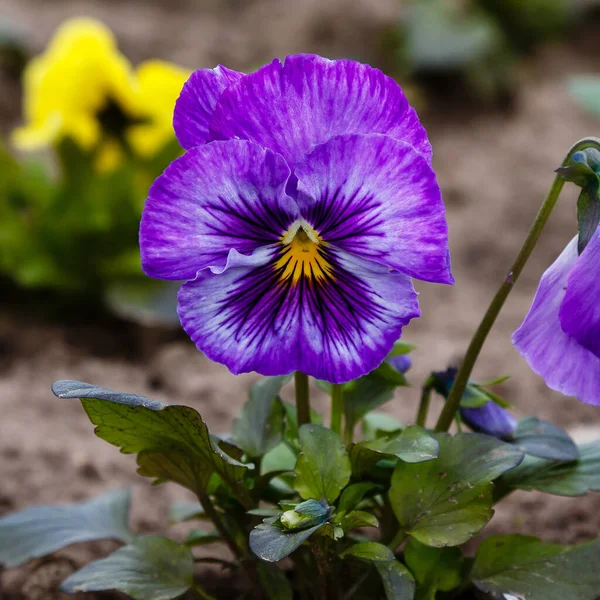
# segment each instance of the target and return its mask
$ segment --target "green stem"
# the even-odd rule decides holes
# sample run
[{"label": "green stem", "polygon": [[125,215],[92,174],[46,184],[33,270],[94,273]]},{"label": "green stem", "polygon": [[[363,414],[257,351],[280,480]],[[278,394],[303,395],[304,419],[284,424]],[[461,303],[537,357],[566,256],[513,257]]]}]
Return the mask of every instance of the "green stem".
[{"label": "green stem", "polygon": [[234,538],[229,531],[212,502],[208,494],[204,493],[197,495],[205,512],[212,521],[220,535],[221,535],[235,557],[241,561],[245,558],[245,554],[237,544]]},{"label": "green stem", "polygon": [[330,426],[331,430],[340,435],[342,431],[343,398],[343,386],[338,384],[332,384],[331,389],[331,413]]},{"label": "green stem", "polygon": [[344,440],[344,444],[347,446],[353,442],[354,430],[354,425],[348,420],[346,420],[344,426],[344,434],[343,438]]},{"label": "green stem", "polygon": [[388,544],[388,546],[391,550],[395,552],[395,551],[404,541],[407,537],[407,533],[401,529],[396,533],[396,534],[392,541]]},{"label": "green stem", "polygon": [[213,596],[209,594],[204,590],[202,588],[198,583],[194,583],[192,587],[193,591],[201,598],[204,600],[215,600],[217,599]]},{"label": "green stem", "polygon": [[297,411],[297,425],[298,427],[311,422],[310,411],[309,388],[308,377],[306,374],[296,371],[294,376],[295,384],[296,409]]},{"label": "green stem", "polygon": [[[446,402],[435,427],[435,431],[447,431],[452,423],[473,368],[485,341],[498,315],[531,254],[557,202],[565,181],[561,176],[557,175],[512,266],[491,302],[488,309],[473,336]],[[574,144],[562,164],[567,166],[574,153],[589,147],[594,147],[600,150],[600,140],[593,138],[586,138]]]},{"label": "green stem", "polygon": [[422,427],[425,427],[430,403],[433,386],[433,381],[432,377],[428,377],[423,386],[422,391],[419,407],[416,424]]}]

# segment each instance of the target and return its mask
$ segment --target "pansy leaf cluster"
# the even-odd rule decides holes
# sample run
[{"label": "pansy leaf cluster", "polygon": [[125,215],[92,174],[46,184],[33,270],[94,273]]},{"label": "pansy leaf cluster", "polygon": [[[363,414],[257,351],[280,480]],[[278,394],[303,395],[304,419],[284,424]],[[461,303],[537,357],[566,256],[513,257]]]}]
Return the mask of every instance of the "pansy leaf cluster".
[{"label": "pansy leaf cluster", "polygon": [[[79,399],[99,438],[136,457],[139,474],[158,484],[178,484],[196,500],[171,507],[170,523],[193,523],[186,534],[143,535],[128,527],[129,493],[121,490],[72,506],[35,506],[0,519],[0,563],[10,568],[40,558],[73,543],[109,538],[121,544],[116,551],[73,572],[60,586],[65,593],[117,590],[137,600],[171,600],[188,593],[204,599],[233,598],[346,600],[553,599],[593,600],[600,595],[600,554],[597,540],[570,547],[516,534],[474,540],[493,517],[496,504],[515,490],[533,490],[572,497],[600,490],[600,443],[577,446],[565,430],[534,416],[517,419],[514,407],[492,390],[507,378],[477,384],[469,378],[484,340],[523,267],[567,178],[587,189],[596,141],[583,140],[570,151],[523,247],[476,332],[459,369],[432,372],[424,381],[415,424],[403,424],[378,408],[405,395],[415,348],[399,339],[406,323],[420,315],[412,279],[452,284],[444,213],[426,134],[397,84],[379,71],[351,61],[330,61],[313,55],[297,55],[245,75],[222,67],[192,73],[175,106],[174,127],[185,153],[171,163],[150,189],[140,228],[142,263],[149,276],[183,282],[178,301],[181,324],[200,350],[236,373],[255,371],[265,376],[254,384],[230,434],[213,435],[196,409],[76,381],[56,381],[52,392],[63,401]],[[533,307],[514,339],[517,347],[553,387],[600,405],[594,358],[597,325],[595,277],[596,230],[580,250],[575,239],[560,262],[544,275]],[[231,584],[226,596],[213,586],[204,562],[223,564]],[[314,392],[330,396],[329,420],[310,406]],[[427,428],[434,392],[445,400],[436,425]],[[580,206],[579,226],[595,217],[588,204]],[[221,544],[229,555],[207,555],[213,544]],[[295,403],[288,401],[293,378]]]}]

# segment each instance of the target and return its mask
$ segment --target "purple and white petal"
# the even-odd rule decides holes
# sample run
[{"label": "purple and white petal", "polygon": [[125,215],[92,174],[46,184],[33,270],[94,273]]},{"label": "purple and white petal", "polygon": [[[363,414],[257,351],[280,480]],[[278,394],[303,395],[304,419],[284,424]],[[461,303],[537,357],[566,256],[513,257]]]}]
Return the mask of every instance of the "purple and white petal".
[{"label": "purple and white petal", "polygon": [[277,59],[229,87],[221,96],[211,120],[210,131],[213,139],[249,139],[282,154],[291,166],[298,162],[316,145],[338,135],[357,133],[376,133],[385,134],[410,144],[430,163],[432,151],[425,130],[398,84],[379,70],[350,60],[330,60],[314,55],[295,55],[286,57],[284,65]]},{"label": "purple and white petal", "polygon": [[567,246],[560,256],[542,277],[531,308],[522,325],[513,335],[513,343],[535,372],[542,377],[550,388],[570,396],[575,396],[585,403],[600,405],[600,359],[584,347],[573,337],[567,335],[562,329],[559,317],[560,308],[565,296],[570,273],[578,260],[577,236]]},{"label": "purple and white petal", "polygon": [[213,69],[203,69],[193,72],[185,84],[176,103],[173,118],[173,125],[177,139],[184,149],[189,149],[195,146],[205,144],[209,139],[209,124],[218,101],[223,91],[246,75],[220,65]]},{"label": "purple and white petal", "polygon": [[600,229],[597,229],[574,266],[569,276],[566,293],[559,312],[560,320],[563,331],[568,335],[573,337],[585,348],[600,358]]},{"label": "purple and white petal", "polygon": [[291,171],[281,156],[248,141],[230,140],[196,147],[174,161],[151,187],[142,218],[140,230],[140,245],[143,270],[152,277],[175,280],[194,278],[199,270],[212,265],[224,265],[230,249],[234,249],[243,254],[249,254],[258,248],[276,242],[297,217],[297,205],[284,191]]},{"label": "purple and white petal", "polygon": [[324,256],[332,268],[333,276],[324,281],[317,281],[302,277],[294,284],[292,278],[281,278],[283,270],[277,266],[281,250],[276,247],[261,251],[263,257],[271,252],[271,260],[256,266],[239,265],[236,257],[230,257],[228,268],[216,275],[208,269],[199,273],[197,278],[184,284],[179,295],[179,314],[183,327],[198,347],[211,359],[224,364],[235,374],[254,371],[264,375],[280,375],[298,370],[320,379],[340,383],[355,379],[376,368],[385,358],[400,335],[403,326],[419,314],[415,291],[408,277],[328,247]]},{"label": "purple and white petal", "polygon": [[349,135],[335,137],[315,148],[296,168],[295,173],[298,178],[298,201],[302,215],[315,229],[324,240],[346,251],[389,267],[421,280],[450,284],[454,281],[451,273],[448,246],[448,229],[441,194],[434,171],[422,156],[406,143],[384,135]]}]

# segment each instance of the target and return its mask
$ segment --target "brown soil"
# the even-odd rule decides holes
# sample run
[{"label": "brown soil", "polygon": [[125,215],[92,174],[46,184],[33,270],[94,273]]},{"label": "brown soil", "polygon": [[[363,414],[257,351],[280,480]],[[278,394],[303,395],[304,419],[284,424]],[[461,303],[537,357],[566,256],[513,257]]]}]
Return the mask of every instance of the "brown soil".
[{"label": "brown soil", "polygon": [[[202,357],[186,339],[113,323],[99,325],[92,323],[50,324],[5,304],[0,313],[0,515],[32,504],[77,501],[115,487],[134,484],[133,528],[138,531],[164,530],[167,505],[188,496],[173,486],[154,488],[135,474],[134,460],[96,438],[78,402],[57,400],[50,392],[51,381],[65,377],[197,407],[215,433],[229,430],[254,375],[236,377]],[[597,132],[599,123],[580,112],[563,89],[564,76],[574,71],[599,70],[595,45],[580,41],[572,45],[546,48],[522,68],[518,102],[512,114],[485,114],[465,107],[460,114],[425,113],[435,152],[434,160],[447,205],[455,284],[452,288],[416,283],[421,294],[422,318],[406,328],[405,338],[418,345],[410,378],[415,386],[399,395],[387,410],[408,421],[415,414],[420,382],[431,370],[441,369],[459,357],[494,290],[506,272],[552,180],[554,170],[574,140]],[[221,62],[235,68],[250,68],[272,56],[304,51],[369,58],[369,36],[394,19],[394,0],[360,0],[344,5],[344,22],[338,19],[343,1],[229,0],[151,2],[0,0],[0,14],[23,26],[36,50],[42,47],[52,29],[66,17],[85,13],[103,18],[118,34],[122,47],[135,61],[158,55],[195,68]],[[524,414],[535,413],[583,436],[591,432],[580,428],[600,425],[600,410],[553,393],[528,368],[510,343],[510,333],[519,325],[531,301],[540,275],[575,232],[574,202],[577,190],[569,188],[487,343],[475,375],[481,379],[513,374],[500,390]],[[600,535],[600,520],[594,495],[576,499],[554,498],[532,493],[517,493],[501,504],[490,527],[495,532],[532,533],[548,540],[573,543]],[[39,571],[19,570],[5,574],[0,582],[2,600],[53,598],[53,585],[73,567],[65,560]],[[69,553],[78,565],[107,548],[93,544]],[[16,117],[11,105],[1,120]]]}]

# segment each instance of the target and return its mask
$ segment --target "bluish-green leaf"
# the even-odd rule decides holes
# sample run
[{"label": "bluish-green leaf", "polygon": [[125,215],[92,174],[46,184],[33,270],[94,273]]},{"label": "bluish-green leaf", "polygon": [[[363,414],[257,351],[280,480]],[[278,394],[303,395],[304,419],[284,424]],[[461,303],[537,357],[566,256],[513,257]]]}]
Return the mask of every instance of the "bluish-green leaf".
[{"label": "bluish-green leaf", "polygon": [[505,474],[502,478],[502,484],[510,488],[529,490],[536,490],[551,494],[562,496],[579,496],[584,495],[591,491],[600,491],[600,440],[579,446],[580,458],[576,461],[566,463],[539,459],[527,456],[521,465]]},{"label": "bluish-green leaf", "polygon": [[512,596],[521,600],[594,600],[600,592],[600,541],[596,540],[579,546],[569,547],[543,542],[533,537],[514,535],[490,537],[481,544],[477,552],[471,575],[474,583],[479,589],[496,597]]},{"label": "bluish-green leaf", "polygon": [[277,446],[283,440],[285,410],[278,396],[282,387],[290,380],[290,376],[281,376],[262,379],[251,387],[248,400],[245,404],[239,417],[234,421],[233,432],[233,441],[248,455],[252,457],[258,457],[262,456]]},{"label": "bluish-green leaf", "polygon": [[201,546],[209,544],[220,541],[223,539],[217,530],[208,531],[196,530],[191,530],[188,534],[184,542],[185,546],[192,547]]},{"label": "bluish-green leaf", "polygon": [[396,560],[389,562],[379,562],[374,564],[381,579],[387,600],[413,600],[415,591],[415,583],[408,569],[402,564]]},{"label": "bluish-green leaf", "polygon": [[61,591],[69,593],[110,590],[114,589],[129,595],[135,600],[171,600],[184,594],[193,584],[193,556],[188,548],[164,537],[156,536],[143,536],[136,539],[128,545],[121,548],[106,558],[94,561],[72,575],[61,584]]},{"label": "bluish-green leaf", "polygon": [[375,542],[361,542],[351,546],[340,554],[340,558],[353,558],[373,563],[380,562],[390,562],[395,560],[394,553],[385,545]]},{"label": "bluish-green leaf", "polygon": [[74,381],[58,381],[53,386],[53,391],[59,398],[80,398],[86,413],[96,427],[95,432],[98,437],[120,448],[123,453],[139,453],[138,461],[141,475],[155,477],[160,481],[172,480],[198,493],[204,492],[213,473],[218,474],[234,491],[237,497],[249,507],[252,503],[249,493],[244,485],[244,475],[249,467],[226,455],[211,438],[206,425],[197,411],[190,407],[164,404],[141,396],[113,391]]},{"label": "bluish-green leaf", "polygon": [[252,530],[249,537],[250,547],[254,554],[263,560],[270,562],[276,562],[283,559],[295,550],[314,533],[324,525],[322,524],[316,525],[308,529],[297,531],[292,531],[284,530],[267,521],[259,525]]},{"label": "bluish-green leaf", "polygon": [[579,104],[591,114],[600,118],[600,78],[596,75],[580,75],[570,79],[568,83],[568,88],[570,93],[579,103]]},{"label": "bluish-green leaf", "polygon": [[127,542],[133,538],[128,526],[128,519],[130,503],[130,489],[124,489],[110,492],[78,504],[66,505],[45,505],[35,506],[0,518],[0,563],[8,567],[15,567],[31,559],[41,557],[74,543],[105,539],[114,539]]},{"label": "bluish-green leaf", "polygon": [[451,546],[464,543],[484,526],[492,516],[492,481],[521,462],[524,454],[519,449],[488,436],[463,433],[453,437],[448,434],[434,434],[439,443],[439,457],[432,461],[414,464],[399,462],[393,473],[389,497],[395,514],[403,530],[424,544],[432,546]]},{"label": "bluish-green leaf", "polygon": [[529,455],[544,459],[562,461],[572,461],[579,459],[579,451],[570,436],[563,430],[549,422],[541,420],[536,417],[528,417],[520,421],[516,430],[513,443]]},{"label": "bluish-green leaf", "polygon": [[404,557],[407,565],[417,582],[416,600],[435,600],[437,591],[448,592],[458,587],[462,582],[463,557],[460,548],[435,548],[424,545],[414,539],[410,539],[404,550]]},{"label": "bluish-green leaf", "polygon": [[325,500],[328,504],[332,504],[349,481],[351,473],[350,461],[343,443],[339,435],[324,427],[316,425],[303,425],[299,431],[301,453],[298,458],[295,468],[294,488],[303,499]]}]

